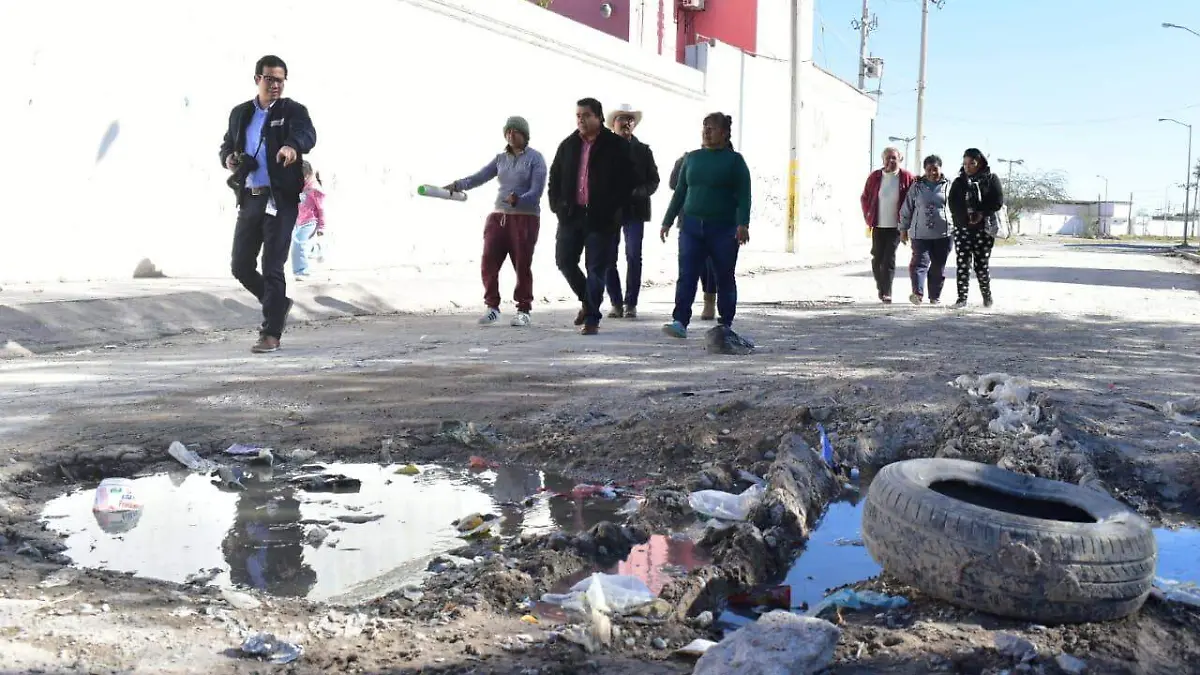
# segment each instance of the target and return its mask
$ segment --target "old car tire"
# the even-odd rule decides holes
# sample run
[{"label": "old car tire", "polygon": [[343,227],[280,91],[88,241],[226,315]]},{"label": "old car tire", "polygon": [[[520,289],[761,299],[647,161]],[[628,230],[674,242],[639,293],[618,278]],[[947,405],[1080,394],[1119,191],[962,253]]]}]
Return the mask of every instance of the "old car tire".
[{"label": "old car tire", "polygon": [[998,615],[1043,623],[1077,623],[1117,619],[1138,611],[1151,591],[1158,555],[1153,531],[1144,519],[1108,495],[1070,484],[1014,473],[995,466],[950,459],[919,459],[890,464],[881,470],[870,485],[863,513],[863,540],[872,557],[892,576],[934,597],[962,606]]}]

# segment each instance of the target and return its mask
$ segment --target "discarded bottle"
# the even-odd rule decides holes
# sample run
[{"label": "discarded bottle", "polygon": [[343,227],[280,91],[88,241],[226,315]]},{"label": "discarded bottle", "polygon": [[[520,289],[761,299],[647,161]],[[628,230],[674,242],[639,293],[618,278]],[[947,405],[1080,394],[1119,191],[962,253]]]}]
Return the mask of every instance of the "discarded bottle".
[{"label": "discarded bottle", "polygon": [[217,468],[218,465],[210,460],[203,459],[193,451],[189,449],[180,442],[176,441],[169,446],[168,452],[172,457],[191,470],[196,472],[205,473],[209,473]]}]

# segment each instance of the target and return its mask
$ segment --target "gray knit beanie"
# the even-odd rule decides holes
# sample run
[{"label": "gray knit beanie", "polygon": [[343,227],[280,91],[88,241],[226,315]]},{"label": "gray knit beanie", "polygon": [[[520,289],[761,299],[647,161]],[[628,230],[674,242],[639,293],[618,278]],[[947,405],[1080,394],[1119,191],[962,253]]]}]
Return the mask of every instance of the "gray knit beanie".
[{"label": "gray knit beanie", "polygon": [[512,116],[507,119],[502,132],[506,133],[511,129],[519,132],[523,134],[528,143],[530,136],[529,125],[525,118],[518,116]]}]

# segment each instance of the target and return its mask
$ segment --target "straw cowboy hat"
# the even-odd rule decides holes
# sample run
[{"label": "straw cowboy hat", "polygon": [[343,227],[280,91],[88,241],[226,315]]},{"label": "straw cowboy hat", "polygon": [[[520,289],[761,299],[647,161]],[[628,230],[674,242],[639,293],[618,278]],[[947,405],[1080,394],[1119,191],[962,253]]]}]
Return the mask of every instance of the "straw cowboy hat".
[{"label": "straw cowboy hat", "polygon": [[633,117],[635,124],[640,124],[643,116],[642,111],[636,110],[629,104],[622,104],[613,110],[610,110],[607,116],[607,125],[611,128],[614,126],[616,118],[624,115]]}]

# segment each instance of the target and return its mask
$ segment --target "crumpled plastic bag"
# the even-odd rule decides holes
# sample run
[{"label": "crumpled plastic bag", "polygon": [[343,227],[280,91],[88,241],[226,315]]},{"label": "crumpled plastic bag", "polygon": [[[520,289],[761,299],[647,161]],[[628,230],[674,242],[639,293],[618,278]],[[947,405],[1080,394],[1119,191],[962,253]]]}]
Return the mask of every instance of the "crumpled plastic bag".
[{"label": "crumpled plastic bag", "polygon": [[849,588],[843,588],[826,597],[822,601],[811,608],[806,614],[815,617],[825,610],[834,606],[852,610],[873,609],[881,609],[885,610],[900,608],[908,605],[909,601],[905,597],[887,595],[876,591],[867,590],[859,591]]},{"label": "crumpled plastic bag", "polygon": [[752,341],[738,334],[730,328],[718,325],[706,332],[706,352],[713,354],[738,355],[746,355],[752,353],[756,346]]},{"label": "crumpled plastic bag", "polygon": [[765,492],[765,487],[759,483],[748,488],[739,495],[717,490],[705,490],[689,493],[689,503],[692,509],[698,513],[723,520],[745,521],[751,510],[760,503]]},{"label": "crumpled plastic bag", "polygon": [[281,665],[293,662],[303,655],[303,648],[299,645],[279,640],[272,633],[259,633],[246,638],[241,647],[242,652],[247,655],[265,658],[272,664]]},{"label": "crumpled plastic bag", "polygon": [[576,584],[565,594],[545,594],[542,598],[543,602],[558,605],[567,610],[585,614],[592,610],[610,614],[626,614],[655,601],[657,597],[642,580],[632,576],[596,573]]}]

